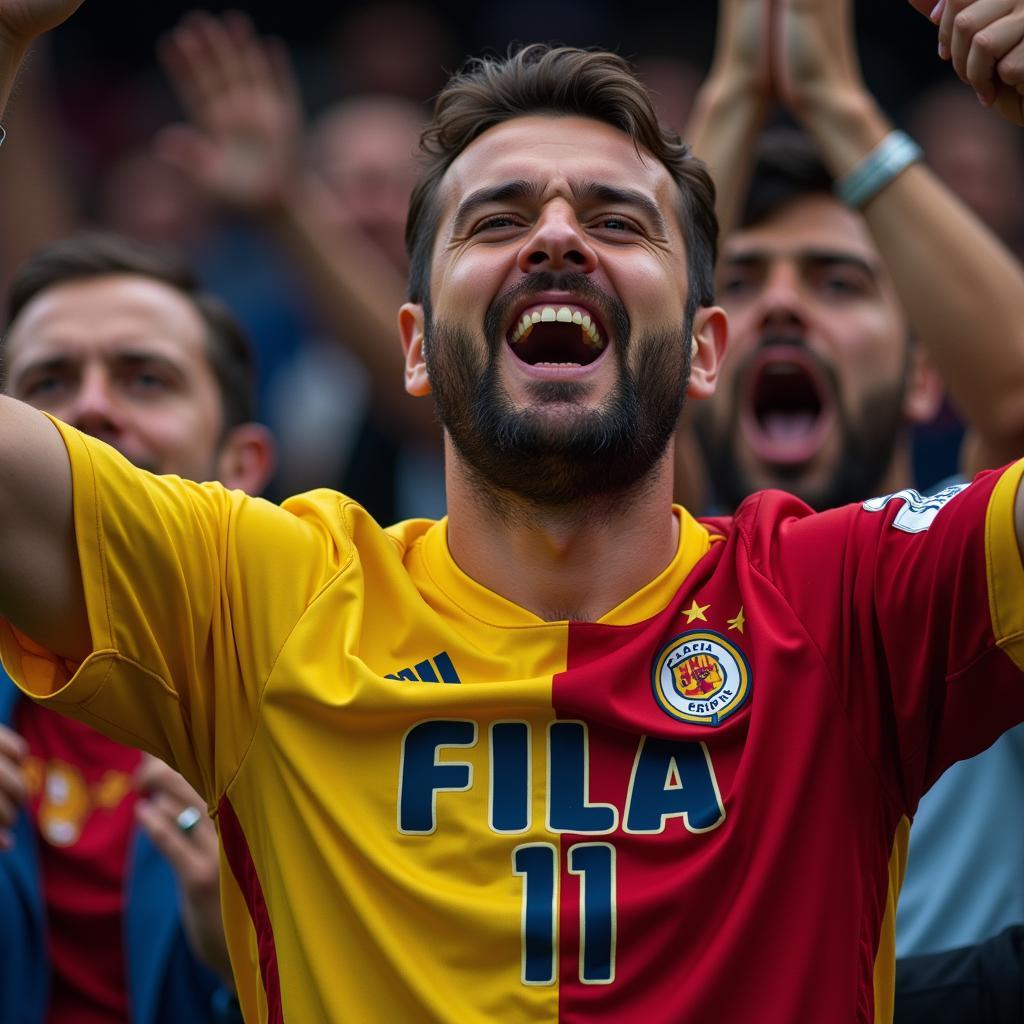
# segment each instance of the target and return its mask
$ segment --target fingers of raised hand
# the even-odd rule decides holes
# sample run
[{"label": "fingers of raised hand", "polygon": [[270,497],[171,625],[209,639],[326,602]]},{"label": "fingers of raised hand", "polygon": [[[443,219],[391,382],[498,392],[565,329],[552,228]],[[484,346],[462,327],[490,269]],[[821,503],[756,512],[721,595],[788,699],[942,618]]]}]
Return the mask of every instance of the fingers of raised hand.
[{"label": "fingers of raised hand", "polygon": [[245,37],[236,26],[230,29],[227,22],[204,12],[196,12],[187,16],[162,42],[159,49],[161,59],[184,107],[192,120],[201,125],[208,125],[219,105],[248,87],[247,63],[244,54],[240,53],[237,39]]},{"label": "fingers of raised hand", "polygon": [[994,100],[1000,76],[998,65],[1024,38],[1024,10],[1012,10],[1000,16],[1000,12],[1005,8],[1006,0],[977,0],[974,4],[960,12],[954,19],[950,53],[952,62],[959,77],[974,88],[983,102],[990,103]]},{"label": "fingers of raised hand", "polygon": [[1012,12],[1015,0],[945,0],[941,13],[938,35],[938,49],[940,57],[947,60],[952,59],[955,50],[961,63],[957,69],[959,74],[962,69],[962,63],[974,35],[1004,16]]}]

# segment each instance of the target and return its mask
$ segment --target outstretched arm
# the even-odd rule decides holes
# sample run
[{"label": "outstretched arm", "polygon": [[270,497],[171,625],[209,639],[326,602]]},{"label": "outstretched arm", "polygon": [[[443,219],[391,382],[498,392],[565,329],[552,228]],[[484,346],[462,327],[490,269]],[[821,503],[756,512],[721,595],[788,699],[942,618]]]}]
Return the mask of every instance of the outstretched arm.
[{"label": "outstretched arm", "polygon": [[[907,169],[866,203],[862,212],[889,271],[918,340],[925,345],[975,437],[974,463],[963,466],[967,472],[1002,464],[1024,452],[1024,273],[1017,261],[988,230],[922,163]],[[848,173],[880,143],[892,127],[862,83],[854,46],[850,0],[780,0],[776,32],[777,89],[781,98],[816,141],[828,166],[837,177]]]},{"label": "outstretched arm", "polygon": [[[81,660],[91,648],[74,533],[71,499],[71,475],[67,452],[56,430],[39,412],[12,399],[0,395],[0,615],[34,639],[71,660]],[[21,58],[36,37],[65,20],[79,5],[80,0],[0,0],[0,111],[8,96]]]},{"label": "outstretched arm", "polygon": [[9,397],[0,396],[0,545],[0,615],[51,651],[76,662],[82,660],[91,648],[72,517],[71,473],[67,451],[57,431],[41,413]]}]

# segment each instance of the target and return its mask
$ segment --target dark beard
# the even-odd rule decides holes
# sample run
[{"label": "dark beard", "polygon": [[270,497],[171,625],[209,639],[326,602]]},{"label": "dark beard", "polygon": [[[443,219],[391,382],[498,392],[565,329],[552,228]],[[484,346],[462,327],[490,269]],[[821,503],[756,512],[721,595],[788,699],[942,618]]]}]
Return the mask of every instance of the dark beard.
[{"label": "dark beard", "polygon": [[[868,499],[876,494],[893,458],[899,433],[903,427],[903,407],[907,378],[905,371],[898,381],[867,396],[856,419],[837,403],[837,427],[843,439],[839,458],[831,478],[822,486],[815,488],[800,486],[801,467],[777,467],[774,487],[790,492],[818,511]],[[722,429],[716,431],[709,408],[702,408],[695,421],[696,432],[716,501],[731,512],[757,488],[745,475],[735,454],[735,445],[740,443],[738,378],[729,419]],[[834,395],[838,395],[837,381],[831,367],[822,367],[830,377]]]},{"label": "dark beard", "polygon": [[[537,273],[494,301],[485,321],[487,352],[481,352],[471,333],[449,323],[433,322],[427,309],[425,355],[440,418],[479,491],[499,513],[508,515],[522,502],[539,509],[586,511],[579,504],[598,497],[619,501],[634,495],[663,455],[676,426],[689,377],[692,312],[681,329],[656,331],[630,343],[628,317],[621,304],[600,292],[583,275],[555,276]],[[525,295],[562,288],[597,306],[611,332],[620,376],[603,407],[589,410],[580,404],[589,386],[575,382],[539,382],[529,389],[534,404],[524,410],[513,407],[499,381],[499,353],[506,342],[501,330],[511,306]],[[628,368],[625,350],[637,346],[636,370]]]}]

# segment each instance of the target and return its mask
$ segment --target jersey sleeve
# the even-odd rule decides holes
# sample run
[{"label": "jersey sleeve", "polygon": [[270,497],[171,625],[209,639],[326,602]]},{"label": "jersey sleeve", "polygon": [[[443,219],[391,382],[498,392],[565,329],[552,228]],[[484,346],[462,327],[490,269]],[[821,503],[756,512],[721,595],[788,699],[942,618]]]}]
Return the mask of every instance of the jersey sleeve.
[{"label": "jersey sleeve", "polygon": [[920,796],[952,762],[977,754],[1024,716],[1024,574],[1014,521],[1014,507],[1024,462],[980,475],[970,484],[949,487],[928,498],[910,490],[815,516],[782,495],[765,495],[757,507],[748,537],[753,561],[777,588],[825,662],[858,738],[903,812],[913,814]]},{"label": "jersey sleeve", "polygon": [[75,530],[93,651],[80,666],[66,663],[0,619],[0,655],[15,681],[28,694],[99,729],[115,740],[153,752],[180,771],[212,804],[230,781],[254,733],[258,703],[279,649],[313,597],[350,555],[343,531],[327,529],[317,520],[212,483],[200,484],[140,471],[108,446],[55,421],[68,449],[72,471]]}]

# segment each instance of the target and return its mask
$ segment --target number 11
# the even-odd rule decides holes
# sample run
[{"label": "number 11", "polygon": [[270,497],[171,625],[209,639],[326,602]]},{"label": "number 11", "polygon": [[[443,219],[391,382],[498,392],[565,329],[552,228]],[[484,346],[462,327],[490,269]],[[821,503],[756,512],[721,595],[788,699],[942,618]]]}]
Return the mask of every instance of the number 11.
[{"label": "number 11", "polygon": [[[615,868],[615,850],[609,843],[576,843],[567,849],[568,872],[580,877],[580,925],[579,978],[582,984],[609,984],[614,982],[616,943]],[[558,850],[552,843],[532,843],[517,847],[512,854],[514,874],[523,878],[523,893],[521,922],[522,944],[522,981],[529,985],[549,985],[555,982],[557,975]]]}]

